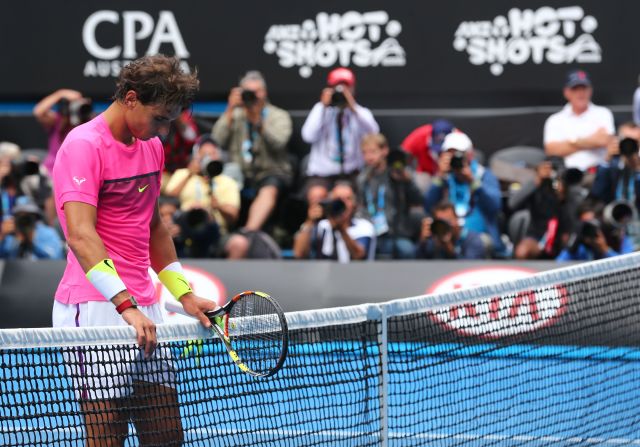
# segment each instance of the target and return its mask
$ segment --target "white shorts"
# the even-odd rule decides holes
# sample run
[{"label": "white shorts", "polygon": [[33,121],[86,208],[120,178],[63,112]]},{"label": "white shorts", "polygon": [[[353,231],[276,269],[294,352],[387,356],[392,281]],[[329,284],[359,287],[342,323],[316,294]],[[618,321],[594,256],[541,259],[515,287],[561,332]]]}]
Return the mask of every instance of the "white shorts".
[{"label": "white shorts", "polygon": [[[67,373],[70,375],[77,399],[85,400],[97,400],[114,399],[131,395],[134,381],[155,383],[174,388],[176,387],[176,374],[174,362],[169,347],[159,345],[149,359],[144,359],[144,353],[133,340],[131,344],[113,346],[113,345],[66,348],[63,352]],[[122,326],[127,324],[111,302],[92,301],[76,304],[64,304],[54,300],[52,318],[54,327],[77,327]],[[144,314],[157,324],[162,322],[160,303],[151,305],[138,307]]]}]

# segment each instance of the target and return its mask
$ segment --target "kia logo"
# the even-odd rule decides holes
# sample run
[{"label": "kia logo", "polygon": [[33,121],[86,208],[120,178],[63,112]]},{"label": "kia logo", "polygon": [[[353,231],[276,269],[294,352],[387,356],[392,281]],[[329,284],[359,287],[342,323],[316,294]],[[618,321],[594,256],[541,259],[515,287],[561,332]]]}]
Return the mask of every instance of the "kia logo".
[{"label": "kia logo", "polygon": [[[551,285],[545,289],[527,290],[469,303],[460,304],[428,312],[429,316],[443,327],[465,336],[473,336],[487,338],[499,338],[533,332],[553,324],[566,311],[568,296],[566,289],[558,285]],[[446,276],[428,290],[428,293],[440,293],[503,281],[519,279],[534,274],[534,270],[509,267],[490,267],[466,270]]]},{"label": "kia logo", "polygon": [[561,286],[553,286],[543,290],[531,290],[509,295],[501,296],[473,303],[466,303],[430,312],[431,317],[446,328],[467,336],[478,336],[492,338],[498,338],[532,332],[553,324],[565,311],[567,304],[567,293],[565,288]]}]

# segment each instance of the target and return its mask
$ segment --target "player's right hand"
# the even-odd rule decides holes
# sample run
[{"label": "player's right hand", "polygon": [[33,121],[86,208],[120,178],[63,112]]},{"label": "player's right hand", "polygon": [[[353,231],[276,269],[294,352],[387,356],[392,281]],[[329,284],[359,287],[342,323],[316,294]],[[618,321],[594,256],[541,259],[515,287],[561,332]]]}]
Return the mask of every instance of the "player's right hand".
[{"label": "player's right hand", "polygon": [[157,346],[156,324],[146,316],[137,308],[129,308],[123,311],[122,317],[125,321],[136,330],[137,340],[138,345],[142,348],[144,348],[145,358],[149,358]]}]

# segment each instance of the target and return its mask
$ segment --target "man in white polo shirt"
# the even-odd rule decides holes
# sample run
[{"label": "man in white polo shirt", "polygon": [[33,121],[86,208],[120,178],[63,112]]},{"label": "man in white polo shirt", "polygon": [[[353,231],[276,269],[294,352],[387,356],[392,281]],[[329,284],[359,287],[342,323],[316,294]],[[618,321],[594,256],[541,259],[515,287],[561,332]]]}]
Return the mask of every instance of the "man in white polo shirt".
[{"label": "man in white polo shirt", "polygon": [[544,128],[544,145],[546,154],[550,156],[559,156],[564,158],[565,167],[579,169],[584,172],[596,167],[605,160],[607,151],[606,147],[614,140],[615,130],[613,115],[609,109],[591,103],[592,85],[587,73],[581,70],[576,70],[569,73],[563,91],[564,97],[568,102],[562,110],[552,115],[546,120]]}]

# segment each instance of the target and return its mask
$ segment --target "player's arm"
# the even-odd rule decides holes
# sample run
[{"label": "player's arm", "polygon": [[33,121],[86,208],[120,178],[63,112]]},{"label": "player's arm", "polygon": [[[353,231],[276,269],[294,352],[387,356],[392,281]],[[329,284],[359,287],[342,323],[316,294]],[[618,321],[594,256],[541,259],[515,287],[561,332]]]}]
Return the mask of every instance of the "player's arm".
[{"label": "player's arm", "polygon": [[[87,203],[70,201],[64,203],[64,211],[67,224],[68,235],[67,240],[70,247],[88,278],[104,296],[105,290],[112,290],[106,296],[116,307],[130,299],[132,295],[127,291],[125,286],[117,275],[114,264],[108,262],[109,256],[102,240],[96,231],[97,211],[96,207]],[[122,311],[122,317],[127,323],[135,328],[139,345],[144,346],[147,357],[154,350],[157,343],[155,324],[138,309],[133,306]],[[108,264],[103,265],[106,259]]]},{"label": "player's arm", "polygon": [[158,205],[156,205],[150,225],[150,239],[149,250],[151,266],[158,275],[160,280],[163,284],[182,305],[186,312],[194,316],[206,327],[211,327],[210,319],[204,314],[205,311],[217,309],[217,305],[212,301],[195,295],[182,271],[182,268],[178,260],[174,244],[169,232],[160,218]]}]

